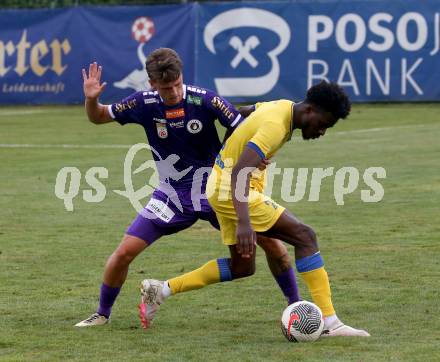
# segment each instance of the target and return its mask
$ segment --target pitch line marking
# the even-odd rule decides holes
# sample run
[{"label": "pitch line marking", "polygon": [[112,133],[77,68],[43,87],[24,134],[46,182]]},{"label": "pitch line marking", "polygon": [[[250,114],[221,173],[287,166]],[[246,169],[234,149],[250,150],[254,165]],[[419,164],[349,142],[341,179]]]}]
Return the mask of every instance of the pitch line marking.
[{"label": "pitch line marking", "polygon": [[58,144],[60,145],[52,144],[0,144],[0,148],[53,148],[76,149],[121,149],[130,148],[132,145],[123,145],[119,144],[111,145],[102,144],[94,145],[88,145],[66,144]]},{"label": "pitch line marking", "polygon": [[406,125],[404,126],[385,127],[379,128],[372,128],[355,130],[345,131],[339,131],[328,133],[331,135],[342,135],[349,134],[362,133],[375,132],[393,130],[397,129],[416,128],[422,128],[427,126],[425,125]]},{"label": "pitch line marking", "polygon": [[16,116],[27,115],[36,114],[47,113],[43,110],[6,110],[8,111],[3,110],[1,111],[0,112],[0,117],[7,116]]},{"label": "pitch line marking", "polygon": [[[104,144],[90,145],[68,144],[7,144],[0,144],[0,148],[51,148],[74,149],[124,149],[129,148],[133,145],[126,145],[118,144],[110,145]],[[331,132],[329,135],[341,135],[361,133],[375,132],[409,128],[420,128],[427,127],[427,125],[408,125],[404,126],[387,127],[379,128],[373,128],[356,130]]]}]

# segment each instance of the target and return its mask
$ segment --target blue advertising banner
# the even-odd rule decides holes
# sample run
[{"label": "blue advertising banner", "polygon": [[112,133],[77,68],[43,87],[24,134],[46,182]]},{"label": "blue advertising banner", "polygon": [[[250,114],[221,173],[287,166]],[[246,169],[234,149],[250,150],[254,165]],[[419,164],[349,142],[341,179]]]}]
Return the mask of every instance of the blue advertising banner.
[{"label": "blue advertising banner", "polygon": [[194,79],[194,35],[195,21],[194,6],[177,6],[123,7],[81,7],[58,10],[0,10],[0,103],[6,104],[17,103],[79,103],[83,101],[81,68],[88,68],[89,63],[95,61],[103,66],[103,79],[108,83],[101,100],[107,102],[117,101],[137,90],[149,88],[149,84],[145,70],[145,55],[159,47],[172,47],[179,53],[184,61],[186,78]]},{"label": "blue advertising banner", "polygon": [[440,4],[438,0],[410,1],[350,1],[251,3],[242,4],[220,3],[202,6],[199,16],[199,25],[202,33],[199,37],[199,65],[197,73],[197,82],[212,88],[233,101],[250,101],[283,98],[302,99],[307,88],[323,79],[336,81],[344,87],[354,101],[427,101],[440,100],[440,58],[439,53],[440,25]]},{"label": "blue advertising banner", "polygon": [[159,47],[172,47],[181,55],[185,65],[184,81],[212,89],[234,102],[250,102],[280,98],[302,99],[307,88],[323,79],[336,81],[345,88],[355,102],[386,101],[440,101],[440,4],[438,0],[343,1],[331,0],[327,1],[233,2],[160,6],[118,7],[79,7],[63,9],[27,10],[0,10],[0,104],[82,103],[83,99],[81,69],[96,60],[103,68],[103,80],[108,83],[102,98],[103,103],[116,101],[137,90],[149,88],[144,63],[146,54]]}]

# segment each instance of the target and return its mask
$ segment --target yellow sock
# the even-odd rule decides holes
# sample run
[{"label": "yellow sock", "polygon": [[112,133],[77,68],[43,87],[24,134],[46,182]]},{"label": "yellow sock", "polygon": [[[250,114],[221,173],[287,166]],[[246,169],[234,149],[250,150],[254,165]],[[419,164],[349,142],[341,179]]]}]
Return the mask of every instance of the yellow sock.
[{"label": "yellow sock", "polygon": [[216,259],[208,262],[201,267],[197,269],[177,277],[167,280],[172,293],[175,294],[192,290],[198,289],[211,284],[226,281],[232,280],[231,273],[229,267],[229,259]]},{"label": "yellow sock", "polygon": [[323,267],[319,268],[311,271],[300,273],[310,291],[313,300],[315,304],[319,306],[323,313],[324,317],[330,316],[336,313],[335,312],[331,298],[331,293],[329,281],[327,273]]},{"label": "yellow sock", "polygon": [[330,285],[327,273],[324,268],[324,263],[319,251],[315,254],[296,260],[296,266],[298,271],[306,283],[315,304],[319,306],[323,313],[324,317],[327,317],[335,314],[331,298],[331,294]]}]

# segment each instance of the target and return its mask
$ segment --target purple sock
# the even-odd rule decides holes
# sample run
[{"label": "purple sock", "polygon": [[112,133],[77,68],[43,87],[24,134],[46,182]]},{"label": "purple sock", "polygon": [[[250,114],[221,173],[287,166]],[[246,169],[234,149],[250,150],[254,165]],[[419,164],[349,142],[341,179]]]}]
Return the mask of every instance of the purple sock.
[{"label": "purple sock", "polygon": [[291,266],[288,270],[277,276],[274,276],[279,286],[283,292],[288,301],[289,305],[293,303],[301,300],[300,298],[296,280],[294,272]]},{"label": "purple sock", "polygon": [[119,293],[121,288],[116,288],[110,287],[102,283],[100,291],[100,300],[99,307],[97,311],[98,314],[103,315],[108,318],[110,317],[112,307]]}]

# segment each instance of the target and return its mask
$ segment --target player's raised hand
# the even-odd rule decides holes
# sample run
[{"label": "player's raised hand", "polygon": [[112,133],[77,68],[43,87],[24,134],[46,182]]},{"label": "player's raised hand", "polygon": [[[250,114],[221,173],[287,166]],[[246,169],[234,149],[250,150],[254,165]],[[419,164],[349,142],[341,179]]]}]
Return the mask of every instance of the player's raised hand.
[{"label": "player's raised hand", "polygon": [[83,89],[85,97],[90,99],[94,99],[98,98],[103,91],[107,83],[105,82],[101,84],[102,66],[98,66],[96,62],[89,64],[89,71],[87,75],[85,68],[82,69],[83,83]]}]

